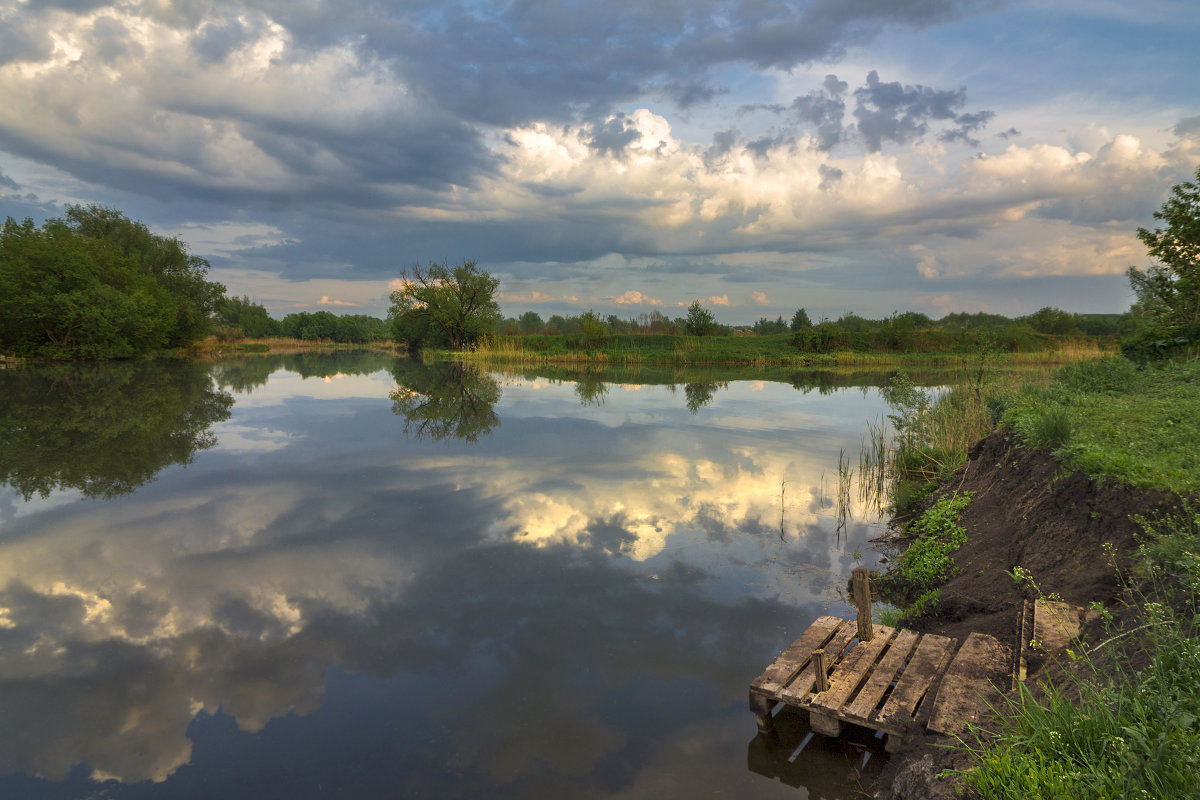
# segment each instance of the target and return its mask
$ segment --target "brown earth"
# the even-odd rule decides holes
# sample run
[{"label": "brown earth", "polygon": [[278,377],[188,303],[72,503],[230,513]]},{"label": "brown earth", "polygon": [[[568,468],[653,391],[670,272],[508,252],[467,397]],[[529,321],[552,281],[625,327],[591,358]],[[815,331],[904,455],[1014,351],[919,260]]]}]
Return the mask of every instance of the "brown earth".
[{"label": "brown earth", "polygon": [[[1100,482],[1080,473],[1065,471],[1049,453],[1020,445],[1004,431],[997,431],[974,445],[967,463],[935,496],[970,491],[974,497],[960,520],[969,537],[955,557],[958,573],[943,586],[940,603],[931,614],[905,622],[915,630],[963,638],[970,632],[988,633],[1007,643],[1015,641],[1019,605],[1035,590],[1018,584],[1008,573],[1020,565],[1031,572],[1041,594],[1057,593],[1066,601],[1082,607],[1096,600],[1106,604],[1116,601],[1119,590],[1115,568],[1128,565],[1141,529],[1130,517],[1165,511],[1177,502],[1165,493],[1137,490],[1110,481]],[[942,771],[968,768],[971,760],[962,752],[947,748],[943,737],[927,736],[909,743],[893,757],[876,784],[876,798],[897,799],[955,797],[953,780],[937,777]]]}]

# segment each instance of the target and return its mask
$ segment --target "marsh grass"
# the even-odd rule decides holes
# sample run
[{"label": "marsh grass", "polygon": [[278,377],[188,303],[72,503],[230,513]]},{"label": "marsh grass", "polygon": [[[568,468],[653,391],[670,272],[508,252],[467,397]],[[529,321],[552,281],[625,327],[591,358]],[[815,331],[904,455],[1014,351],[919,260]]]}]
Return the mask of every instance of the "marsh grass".
[{"label": "marsh grass", "polygon": [[[829,353],[801,352],[791,345],[791,334],[760,336],[692,336],[681,334],[611,334],[600,340],[586,341],[582,334],[556,335],[536,335],[523,336],[487,336],[466,351],[438,353],[455,359],[516,364],[576,364],[739,365],[877,369],[898,366],[967,369],[978,360],[973,353],[869,352],[844,351]],[[1054,343],[1054,348],[1039,351],[996,354],[997,362],[1014,366],[1067,363],[1100,355],[1103,351],[1094,340],[1063,340]]]}]

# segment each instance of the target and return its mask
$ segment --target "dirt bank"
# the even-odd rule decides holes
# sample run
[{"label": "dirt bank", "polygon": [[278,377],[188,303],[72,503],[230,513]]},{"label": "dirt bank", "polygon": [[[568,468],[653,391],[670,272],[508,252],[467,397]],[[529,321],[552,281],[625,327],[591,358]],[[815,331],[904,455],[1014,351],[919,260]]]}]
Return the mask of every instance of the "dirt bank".
[{"label": "dirt bank", "polygon": [[[1174,504],[1168,494],[1130,489],[1112,482],[1097,482],[1085,475],[1064,470],[1048,453],[1020,446],[1005,431],[997,431],[971,448],[968,463],[938,492],[971,492],[974,498],[960,519],[969,539],[956,555],[957,574],[942,588],[941,601],[932,613],[907,623],[905,627],[962,638],[974,630],[992,635],[1007,643],[1014,641],[1019,607],[1030,588],[1022,588],[1008,573],[1019,565],[1029,571],[1043,594],[1056,593],[1080,607],[1096,600],[1107,604],[1115,600],[1118,588],[1113,566],[1129,563],[1140,529],[1130,516],[1152,514]],[[961,753],[945,748],[946,740],[932,736],[910,743],[892,759],[876,786],[876,797],[902,799],[955,797],[951,780],[936,777],[946,769],[962,769],[970,764]]]}]

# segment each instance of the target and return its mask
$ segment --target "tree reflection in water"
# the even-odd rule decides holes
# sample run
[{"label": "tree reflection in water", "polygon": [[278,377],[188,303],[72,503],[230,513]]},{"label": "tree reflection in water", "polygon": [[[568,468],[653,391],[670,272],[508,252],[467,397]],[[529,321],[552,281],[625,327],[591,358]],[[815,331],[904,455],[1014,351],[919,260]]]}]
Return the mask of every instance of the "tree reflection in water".
[{"label": "tree reflection in water", "polygon": [[473,442],[489,433],[501,423],[494,409],[501,396],[501,389],[494,379],[473,366],[460,363],[436,362],[429,363],[408,359],[396,359],[391,372],[398,386],[390,393],[393,413],[405,419],[405,432],[418,438],[428,438],[438,441],[451,437]]},{"label": "tree reflection in water", "polygon": [[95,364],[39,365],[0,372],[0,482],[14,486],[26,500],[37,494],[45,498],[56,489],[74,488],[88,497],[109,498],[133,492],[171,464],[190,464],[195,452],[211,447],[217,442],[210,426],[229,418],[233,399],[229,394],[214,388],[206,367],[192,362],[162,362],[140,361]]}]

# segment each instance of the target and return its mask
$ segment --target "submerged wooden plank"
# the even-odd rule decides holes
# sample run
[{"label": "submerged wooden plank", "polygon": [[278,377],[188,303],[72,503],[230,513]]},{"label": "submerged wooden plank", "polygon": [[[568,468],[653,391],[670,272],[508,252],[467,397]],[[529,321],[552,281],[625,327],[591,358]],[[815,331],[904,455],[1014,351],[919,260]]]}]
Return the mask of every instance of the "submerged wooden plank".
[{"label": "submerged wooden plank", "polygon": [[750,685],[751,692],[765,694],[773,697],[796,676],[807,663],[813,650],[821,647],[839,628],[843,623],[841,619],[830,616],[820,616]]},{"label": "submerged wooden plank", "polygon": [[893,637],[895,629],[884,626],[880,626],[873,631],[873,638],[869,641],[861,641],[852,649],[845,653],[842,660],[829,678],[830,688],[816,695],[810,704],[813,709],[819,709],[836,715],[841,711],[842,707],[858,688],[874,665],[877,658]]},{"label": "submerged wooden plank", "polygon": [[894,678],[911,652],[919,637],[917,632],[909,630],[901,630],[891,642],[890,646],[871,674],[855,699],[843,709],[842,715],[848,719],[862,724],[866,722],[886,692]]},{"label": "submerged wooden plank", "polygon": [[[788,685],[777,693],[778,699],[786,704],[799,706],[807,705],[816,682],[816,676],[814,667],[810,662]],[[830,667],[838,662],[843,651],[856,634],[856,621],[842,621],[834,635],[824,645],[826,665]]]},{"label": "submerged wooden plank", "polygon": [[955,641],[947,637],[926,634],[921,639],[887,702],[878,714],[868,722],[870,726],[891,733],[905,734],[911,728],[919,706],[932,684],[945,668],[953,653]]},{"label": "submerged wooden plank", "polygon": [[978,724],[983,718],[1002,698],[997,688],[1009,673],[1011,649],[994,637],[979,633],[971,633],[947,669],[937,693],[927,727],[932,732],[957,736],[965,734],[970,724]]}]

